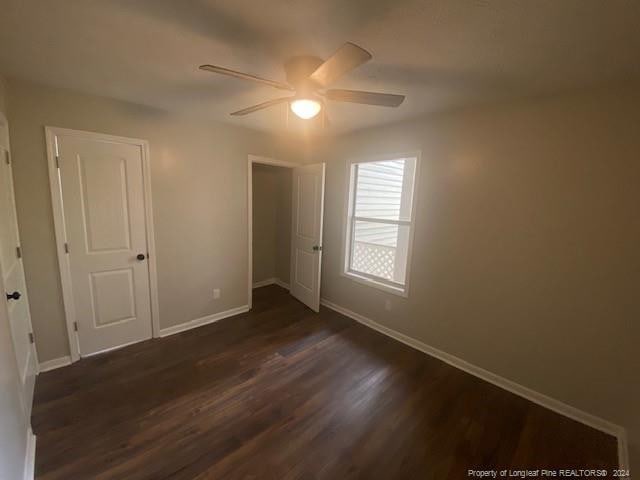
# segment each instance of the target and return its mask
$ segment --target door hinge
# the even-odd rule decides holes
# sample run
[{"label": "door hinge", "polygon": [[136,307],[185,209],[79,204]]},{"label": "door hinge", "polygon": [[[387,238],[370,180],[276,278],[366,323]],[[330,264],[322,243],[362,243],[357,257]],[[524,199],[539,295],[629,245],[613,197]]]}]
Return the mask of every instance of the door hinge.
[{"label": "door hinge", "polygon": [[19,246],[16,247],[16,252],[17,258],[22,258],[22,256],[21,247]]},{"label": "door hinge", "polygon": [[5,152],[5,161],[8,166],[10,163],[10,158],[9,153],[6,149]]},{"label": "door hinge", "polygon": [[74,331],[78,332],[76,331],[78,331],[78,326],[77,322],[74,321],[73,324]]},{"label": "door hinge", "polygon": [[69,247],[68,243],[65,242],[64,245],[64,249],[66,254],[67,253],[68,255],[69,251]]},{"label": "door hinge", "polygon": [[59,155],[57,155],[55,156],[55,160],[56,168],[59,169],[60,169],[60,159]]},{"label": "door hinge", "polygon": [[30,332],[28,334],[29,341],[31,344],[35,343],[34,333]]}]

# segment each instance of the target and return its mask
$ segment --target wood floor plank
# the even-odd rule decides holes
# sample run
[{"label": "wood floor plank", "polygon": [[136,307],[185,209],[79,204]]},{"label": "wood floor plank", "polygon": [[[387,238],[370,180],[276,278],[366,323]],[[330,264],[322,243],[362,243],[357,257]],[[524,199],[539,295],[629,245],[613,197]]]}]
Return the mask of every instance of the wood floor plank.
[{"label": "wood floor plank", "polygon": [[512,468],[615,468],[617,456],[615,439],[527,401],[384,336],[328,309],[315,314],[274,285],[255,290],[253,311],[174,336],[146,341],[38,376],[32,421],[37,438],[36,474],[38,480],[125,479],[129,480],[256,479],[467,479],[467,469]]}]

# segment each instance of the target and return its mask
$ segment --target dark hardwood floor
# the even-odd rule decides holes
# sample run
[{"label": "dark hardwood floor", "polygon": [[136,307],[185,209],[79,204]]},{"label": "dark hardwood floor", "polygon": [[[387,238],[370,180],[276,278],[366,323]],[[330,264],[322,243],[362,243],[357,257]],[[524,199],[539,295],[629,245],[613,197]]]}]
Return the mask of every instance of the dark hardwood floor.
[{"label": "dark hardwood floor", "polygon": [[253,311],[165,339],[151,340],[39,375],[32,421],[37,438],[36,470],[38,480],[161,479],[466,479],[468,469],[511,468],[614,468],[617,456],[615,439],[531,403],[373,331],[330,310],[314,314],[276,285],[255,290]]}]

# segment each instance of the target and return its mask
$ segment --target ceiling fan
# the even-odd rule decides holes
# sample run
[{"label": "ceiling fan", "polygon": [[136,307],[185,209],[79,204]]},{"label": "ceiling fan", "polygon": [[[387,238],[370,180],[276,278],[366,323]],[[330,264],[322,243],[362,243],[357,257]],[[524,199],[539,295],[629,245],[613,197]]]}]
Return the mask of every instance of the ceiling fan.
[{"label": "ceiling fan", "polygon": [[267,79],[254,75],[240,72],[223,67],[205,64],[198,67],[202,70],[265,84],[281,90],[293,92],[293,95],[274,99],[233,112],[232,116],[240,116],[283,103],[289,103],[292,112],[302,119],[310,119],[316,116],[326,104],[324,100],[355,103],[388,107],[397,107],[404,101],[405,97],[401,95],[352,90],[326,89],[344,75],[372,58],[371,54],[357,45],[347,42],[330,57],[324,61],[318,57],[310,56],[296,56],[287,61],[284,65],[287,83]]}]

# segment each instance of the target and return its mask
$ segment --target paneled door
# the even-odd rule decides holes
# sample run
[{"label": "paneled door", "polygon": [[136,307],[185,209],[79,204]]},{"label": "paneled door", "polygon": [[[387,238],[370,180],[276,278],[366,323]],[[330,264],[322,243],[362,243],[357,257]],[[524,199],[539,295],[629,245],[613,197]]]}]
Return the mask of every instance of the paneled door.
[{"label": "paneled door", "polygon": [[72,305],[80,355],[85,356],[152,338],[150,281],[148,255],[148,235],[145,216],[144,163],[144,147],[134,142],[120,141],[103,136],[70,131],[59,131],[54,135],[63,209],[65,244],[64,249],[68,262],[69,277]]},{"label": "paneled door", "polygon": [[30,414],[38,362],[33,337],[28,299],[22,260],[15,205],[12,170],[12,161],[9,149],[8,130],[4,117],[0,113],[0,268],[5,292],[0,292],[4,304],[1,308],[6,308],[9,320],[12,338],[21,382],[24,405],[28,418]]},{"label": "paneled door", "polygon": [[290,291],[292,295],[315,311],[319,311],[321,266],[325,171],[325,163],[320,163],[293,168],[292,230],[291,257]]}]

